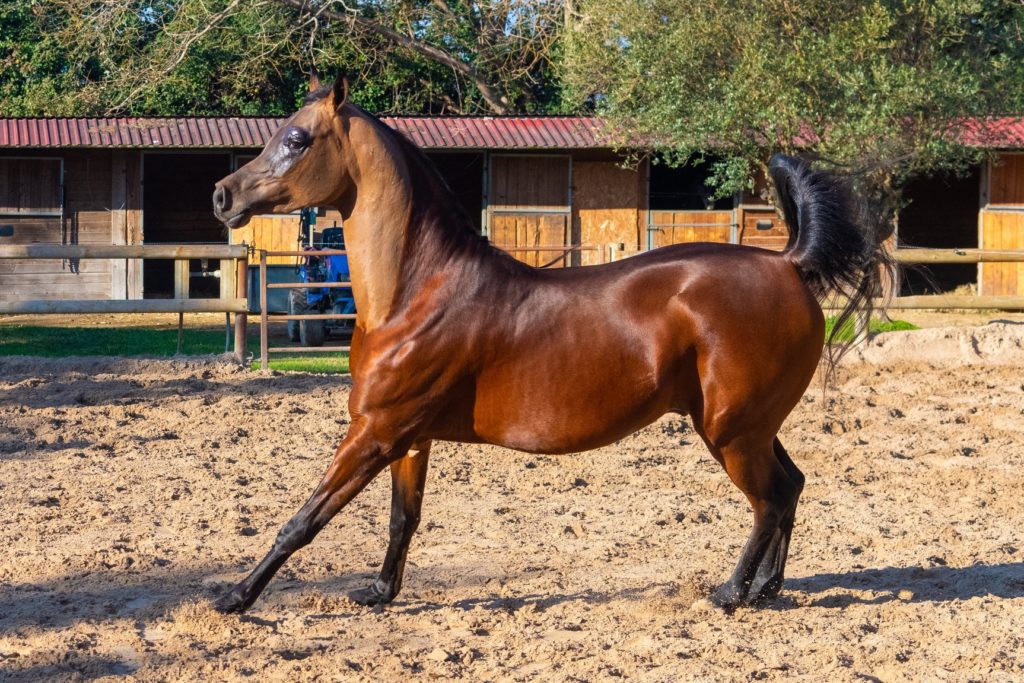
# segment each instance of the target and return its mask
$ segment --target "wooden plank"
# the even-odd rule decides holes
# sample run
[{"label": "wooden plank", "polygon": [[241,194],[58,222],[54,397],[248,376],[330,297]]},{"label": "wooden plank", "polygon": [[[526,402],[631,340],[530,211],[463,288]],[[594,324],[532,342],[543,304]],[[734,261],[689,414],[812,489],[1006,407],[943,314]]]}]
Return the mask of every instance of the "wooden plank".
[{"label": "wooden plank", "polygon": [[659,247],[682,243],[705,242],[728,243],[730,238],[732,216],[731,211],[681,211],[653,210],[650,214],[650,228],[652,228],[652,247]]},{"label": "wooden plank", "polygon": [[[126,180],[126,152],[116,149],[112,153],[110,199],[110,217],[111,245],[127,245]],[[127,260],[121,259],[115,259],[110,262],[111,276],[111,299],[127,299]]]},{"label": "wooden plank", "polygon": [[[297,247],[301,221],[298,216],[254,216],[246,226],[229,231],[228,236],[230,244],[240,244],[245,243],[257,250],[277,251],[288,250],[294,251]],[[297,256],[268,256],[268,264],[292,264],[296,263]]]},{"label": "wooden plank", "polygon": [[640,186],[638,179],[640,174],[637,168],[624,168],[614,161],[578,161],[573,163],[572,233],[565,243],[621,244],[630,251],[639,249],[644,238]]},{"label": "wooden plank", "polygon": [[[981,270],[979,282],[979,291],[992,295],[1008,295],[1024,293],[1024,266],[1018,265],[1023,259],[1016,254],[1006,254],[1004,250],[1024,249],[1024,213],[982,210],[981,215],[981,250],[991,250],[992,258]],[[1011,261],[1014,263],[991,263],[999,260]],[[1000,258],[1000,249],[1006,258]]]},{"label": "wooden plank", "polygon": [[245,245],[197,244],[121,245],[74,245],[32,244],[30,245],[0,245],[0,258],[141,258],[160,259],[203,258],[210,259],[239,258],[248,254]]},{"label": "wooden plank", "polygon": [[887,308],[894,309],[938,309],[1003,310],[1024,310],[1024,296],[1015,295],[995,296],[926,295],[918,296],[897,297],[888,304]]},{"label": "wooden plank", "polygon": [[61,210],[60,177],[61,162],[59,158],[42,158],[28,159],[0,158],[0,214],[15,214],[45,213],[59,215]]},{"label": "wooden plank", "polygon": [[41,314],[60,313],[89,314],[120,313],[232,312],[239,313],[247,312],[247,301],[243,299],[196,299],[186,300],[164,299],[149,299],[145,300],[97,300],[74,300],[52,301],[41,300],[25,301],[0,301],[0,314]]},{"label": "wooden plank", "polygon": [[[788,242],[789,231],[785,222],[780,218],[772,207],[768,206],[763,207],[745,206],[740,208],[739,227],[740,231],[739,243],[774,250],[783,250]],[[771,226],[767,229],[757,229],[757,223],[767,223]]]},{"label": "wooden plank", "polygon": [[[0,274],[22,274],[26,275],[45,274],[52,277],[72,273],[66,260],[50,259],[41,259],[37,260],[31,259],[0,259]],[[110,273],[109,263],[103,260],[87,259],[89,260],[80,260],[74,273]]]},{"label": "wooden plank", "polygon": [[110,285],[110,274],[106,272],[99,272],[82,274],[66,271],[62,273],[24,274],[0,273],[0,287],[12,287],[32,285],[45,285],[64,286],[70,289],[91,284]]},{"label": "wooden plank", "polygon": [[549,156],[501,155],[492,155],[489,203],[489,209],[496,211],[517,211],[525,209],[540,210],[569,210],[569,182],[570,159],[568,155]]},{"label": "wooden plank", "polygon": [[[140,246],[143,242],[142,189],[142,157],[140,151],[130,151],[126,159],[125,179],[126,187],[125,194],[126,202],[125,217],[127,240],[127,244]],[[141,299],[143,295],[142,261],[129,259],[126,266],[126,293],[128,299]]]},{"label": "wooden plank", "polygon": [[990,169],[990,204],[995,205],[1002,205],[1019,206],[1024,205],[1024,154],[1016,153],[1003,153],[998,156]]},{"label": "wooden plank", "polygon": [[109,300],[109,279],[99,283],[83,284],[68,286],[58,283],[8,289],[3,295],[3,300],[14,301],[85,299],[94,300]]},{"label": "wooden plank", "polygon": [[941,264],[974,263],[1024,262],[1024,249],[937,249],[912,249],[904,248],[893,251],[892,256],[900,263],[923,263]]},{"label": "wooden plank", "polygon": [[174,262],[174,298],[181,300],[188,299],[190,291],[190,260],[186,259],[182,259]]},{"label": "wooden plank", "polygon": [[312,288],[314,289],[327,288],[352,288],[352,281],[340,281],[338,282],[319,282],[315,283],[301,282],[290,282],[270,283],[266,284],[268,289]]},{"label": "wooden plank", "polygon": [[266,317],[269,322],[278,322],[292,320],[315,320],[346,319],[357,320],[357,314],[268,314]]}]

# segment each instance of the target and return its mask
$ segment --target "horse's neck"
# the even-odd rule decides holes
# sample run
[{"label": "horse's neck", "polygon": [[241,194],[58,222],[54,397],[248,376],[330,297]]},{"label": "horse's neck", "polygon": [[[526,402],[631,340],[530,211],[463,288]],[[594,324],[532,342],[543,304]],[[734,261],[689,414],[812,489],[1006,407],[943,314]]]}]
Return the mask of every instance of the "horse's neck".
[{"label": "horse's neck", "polygon": [[356,188],[351,213],[347,215],[345,224],[346,244],[349,251],[354,295],[361,325],[368,332],[384,323],[393,312],[392,307],[407,296],[418,291],[423,282],[445,269],[452,275],[469,264],[478,264],[488,260],[489,248],[460,223],[460,217],[450,204],[447,190],[417,156],[407,156],[400,143],[366,118],[354,118],[350,120],[348,140],[357,173],[353,179]]},{"label": "horse's neck", "polygon": [[354,179],[357,188],[351,210],[345,221],[345,234],[355,301],[361,325],[367,332],[380,326],[389,316],[401,275],[401,261],[412,208],[412,199],[407,169],[394,143],[375,130],[371,122],[353,116],[349,129],[349,137],[356,160],[357,175]]}]

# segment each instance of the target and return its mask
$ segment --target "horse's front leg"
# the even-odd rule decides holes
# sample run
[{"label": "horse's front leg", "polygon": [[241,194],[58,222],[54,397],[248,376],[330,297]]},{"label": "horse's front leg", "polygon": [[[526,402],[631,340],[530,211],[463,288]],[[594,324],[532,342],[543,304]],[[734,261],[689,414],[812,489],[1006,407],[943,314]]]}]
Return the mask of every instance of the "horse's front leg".
[{"label": "horse's front leg", "polygon": [[240,612],[249,607],[261,593],[274,575],[294,552],[311,542],[317,533],[388,464],[392,454],[385,452],[364,418],[353,423],[349,433],[338,448],[335,456],[323,478],[309,499],[295,515],[282,527],[272,548],[263,560],[247,578],[216,602],[215,607],[222,612]]},{"label": "horse's front leg", "polygon": [[430,441],[413,445],[407,455],[391,464],[392,494],[389,544],[379,577],[367,587],[350,592],[349,597],[358,604],[369,605],[389,602],[395,598],[401,589],[405,565],[411,539],[419,524],[430,448]]}]

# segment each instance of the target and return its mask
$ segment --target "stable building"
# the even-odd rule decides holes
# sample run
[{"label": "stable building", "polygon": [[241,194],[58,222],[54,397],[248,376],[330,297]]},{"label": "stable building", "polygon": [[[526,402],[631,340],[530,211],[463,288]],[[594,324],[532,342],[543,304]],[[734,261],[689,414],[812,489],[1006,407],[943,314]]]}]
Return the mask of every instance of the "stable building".
[{"label": "stable building", "polygon": [[[712,200],[705,169],[690,167],[674,169],[642,159],[634,164],[601,137],[601,120],[589,117],[383,117],[381,121],[406,135],[434,161],[480,233],[532,265],[588,265],[606,262],[667,244],[701,241],[738,243],[777,249],[785,244],[788,230],[773,210],[755,192]],[[0,244],[90,244],[246,243],[257,249],[293,249],[299,238],[298,215],[257,216],[246,228],[228,232],[211,214],[213,184],[255,156],[284,118],[181,118],[132,118],[0,119]],[[1007,118],[983,144],[999,151],[992,161],[962,177],[919,178],[907,191],[911,202],[899,218],[898,237],[900,246],[1024,248],[1024,144],[1024,122]],[[3,300],[168,298],[176,295],[173,262],[130,260],[0,260],[0,296]],[[934,267],[933,278],[944,291],[968,284],[983,294],[1024,294],[1024,268],[1013,263]],[[217,265],[195,260],[190,264],[190,297],[216,297],[220,289]],[[317,227],[341,223],[336,211],[322,211]],[[903,289],[919,292],[925,282],[908,276]]]}]

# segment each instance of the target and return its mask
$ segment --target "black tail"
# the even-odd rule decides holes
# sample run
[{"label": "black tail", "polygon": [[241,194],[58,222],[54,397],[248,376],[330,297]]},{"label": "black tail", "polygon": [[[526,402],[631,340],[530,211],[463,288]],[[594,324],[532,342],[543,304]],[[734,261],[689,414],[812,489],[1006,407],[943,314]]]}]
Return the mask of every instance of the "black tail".
[{"label": "black tail", "polygon": [[893,263],[883,244],[885,231],[881,226],[872,226],[855,201],[848,185],[832,174],[812,169],[807,161],[776,154],[770,162],[769,171],[790,232],[786,250],[816,298],[823,303],[834,298],[845,298],[846,302],[826,341],[827,380],[833,373],[835,365],[854,343],[855,338],[838,344],[836,337],[859,312],[868,320],[875,308],[874,298],[882,295],[884,280],[893,274]]}]

